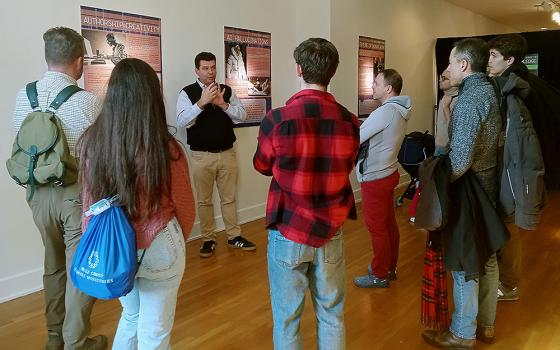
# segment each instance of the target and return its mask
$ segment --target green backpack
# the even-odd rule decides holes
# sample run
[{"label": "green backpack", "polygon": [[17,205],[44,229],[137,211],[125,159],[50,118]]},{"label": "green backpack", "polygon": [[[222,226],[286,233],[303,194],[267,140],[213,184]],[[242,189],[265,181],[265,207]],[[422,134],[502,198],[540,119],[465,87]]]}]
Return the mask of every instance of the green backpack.
[{"label": "green backpack", "polygon": [[70,153],[66,138],[61,125],[61,121],[55,114],[60,106],[75,93],[83,89],[75,85],[70,85],[63,89],[55,98],[45,112],[39,108],[36,81],[26,85],[27,96],[33,110],[25,118],[14,141],[11,156],[6,163],[9,174],[19,185],[29,188],[27,199],[29,201],[33,197],[36,185],[41,185],[52,183],[60,186],[72,184],[77,181],[78,170],[77,161]]}]

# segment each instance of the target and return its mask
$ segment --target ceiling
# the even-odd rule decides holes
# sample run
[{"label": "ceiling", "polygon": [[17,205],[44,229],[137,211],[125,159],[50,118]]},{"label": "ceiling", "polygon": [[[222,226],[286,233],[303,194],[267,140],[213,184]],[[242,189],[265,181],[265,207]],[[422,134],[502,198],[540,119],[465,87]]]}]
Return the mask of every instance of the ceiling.
[{"label": "ceiling", "polygon": [[544,1],[542,0],[447,0],[448,2],[467,9],[511,27],[521,32],[534,31],[538,31],[544,27],[551,30],[555,30],[560,29],[560,26],[551,19],[551,11],[539,9],[534,6],[540,4]]}]

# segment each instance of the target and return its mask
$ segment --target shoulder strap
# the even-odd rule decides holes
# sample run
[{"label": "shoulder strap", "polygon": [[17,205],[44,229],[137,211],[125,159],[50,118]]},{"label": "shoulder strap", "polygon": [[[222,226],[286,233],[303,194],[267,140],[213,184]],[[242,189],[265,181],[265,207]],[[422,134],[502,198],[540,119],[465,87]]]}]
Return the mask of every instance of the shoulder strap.
[{"label": "shoulder strap", "polygon": [[502,95],[501,88],[496,78],[494,77],[488,77],[488,79],[487,79],[490,83],[491,84],[494,91],[497,99],[498,99],[498,103],[501,103],[501,99]]},{"label": "shoulder strap", "polygon": [[500,114],[502,122],[502,129],[505,130],[507,121],[507,101],[506,96],[503,95],[500,83],[496,77],[488,77],[488,80],[491,84],[495,93],[498,104]]},{"label": "shoulder strap", "polygon": [[33,81],[35,82],[28,83],[26,86],[26,93],[32,109],[34,110],[39,107],[38,100],[37,88],[36,87],[37,81]]},{"label": "shoulder strap", "polygon": [[82,89],[76,85],[70,85],[66,87],[55,97],[55,98],[49,107],[50,110],[55,111],[67,100],[74,94],[80,91],[82,91]]}]

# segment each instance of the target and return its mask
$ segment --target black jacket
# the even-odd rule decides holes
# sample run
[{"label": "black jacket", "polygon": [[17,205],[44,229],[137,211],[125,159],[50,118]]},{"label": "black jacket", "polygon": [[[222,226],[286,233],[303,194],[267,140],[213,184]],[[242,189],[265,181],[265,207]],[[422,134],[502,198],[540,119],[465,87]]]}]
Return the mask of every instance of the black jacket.
[{"label": "black jacket", "polygon": [[449,185],[449,193],[450,201],[448,211],[448,221],[442,232],[444,244],[444,261],[446,270],[455,271],[465,271],[467,280],[478,278],[484,271],[484,267],[489,258],[505,244],[510,235],[495,208],[473,173],[469,171]]},{"label": "black jacket", "polygon": [[431,231],[437,231],[445,227],[448,218],[449,200],[450,172],[450,161],[448,155],[441,155],[428,158],[421,163],[418,170],[421,187],[421,195],[419,196],[415,218],[415,227]]}]

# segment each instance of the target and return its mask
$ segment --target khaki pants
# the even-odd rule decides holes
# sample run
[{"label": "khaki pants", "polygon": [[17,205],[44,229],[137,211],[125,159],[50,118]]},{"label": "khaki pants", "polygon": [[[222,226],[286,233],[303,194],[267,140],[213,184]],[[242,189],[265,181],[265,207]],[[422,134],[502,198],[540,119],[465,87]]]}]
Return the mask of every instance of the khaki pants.
[{"label": "khaki pants", "polygon": [[521,276],[522,252],[520,233],[521,229],[512,223],[506,225],[510,233],[510,238],[502,248],[499,253],[499,274],[500,282],[510,289],[517,287],[519,283]]},{"label": "khaki pants", "polygon": [[45,251],[43,281],[46,306],[46,318],[49,335],[56,334],[63,337],[65,344],[65,349],[82,349],[90,328],[90,316],[95,299],[81,292],[75,288],[68,275],[72,262],[72,258],[82,235],[81,223],[82,209],[79,186],[75,184],[64,187],[59,187],[51,185],[36,187],[33,198],[28,202],[32,212],[34,221],[41,235]]},{"label": "khaki pants", "polygon": [[214,183],[216,183],[220,200],[222,216],[225,226],[226,232],[228,239],[232,239],[242,234],[237,219],[237,204],[236,200],[237,190],[237,177],[238,169],[235,149],[232,148],[226,151],[218,153],[205,152],[201,151],[192,151],[192,165],[194,183],[197,197],[197,205],[203,241],[216,240],[214,211],[213,202],[213,193]]}]

